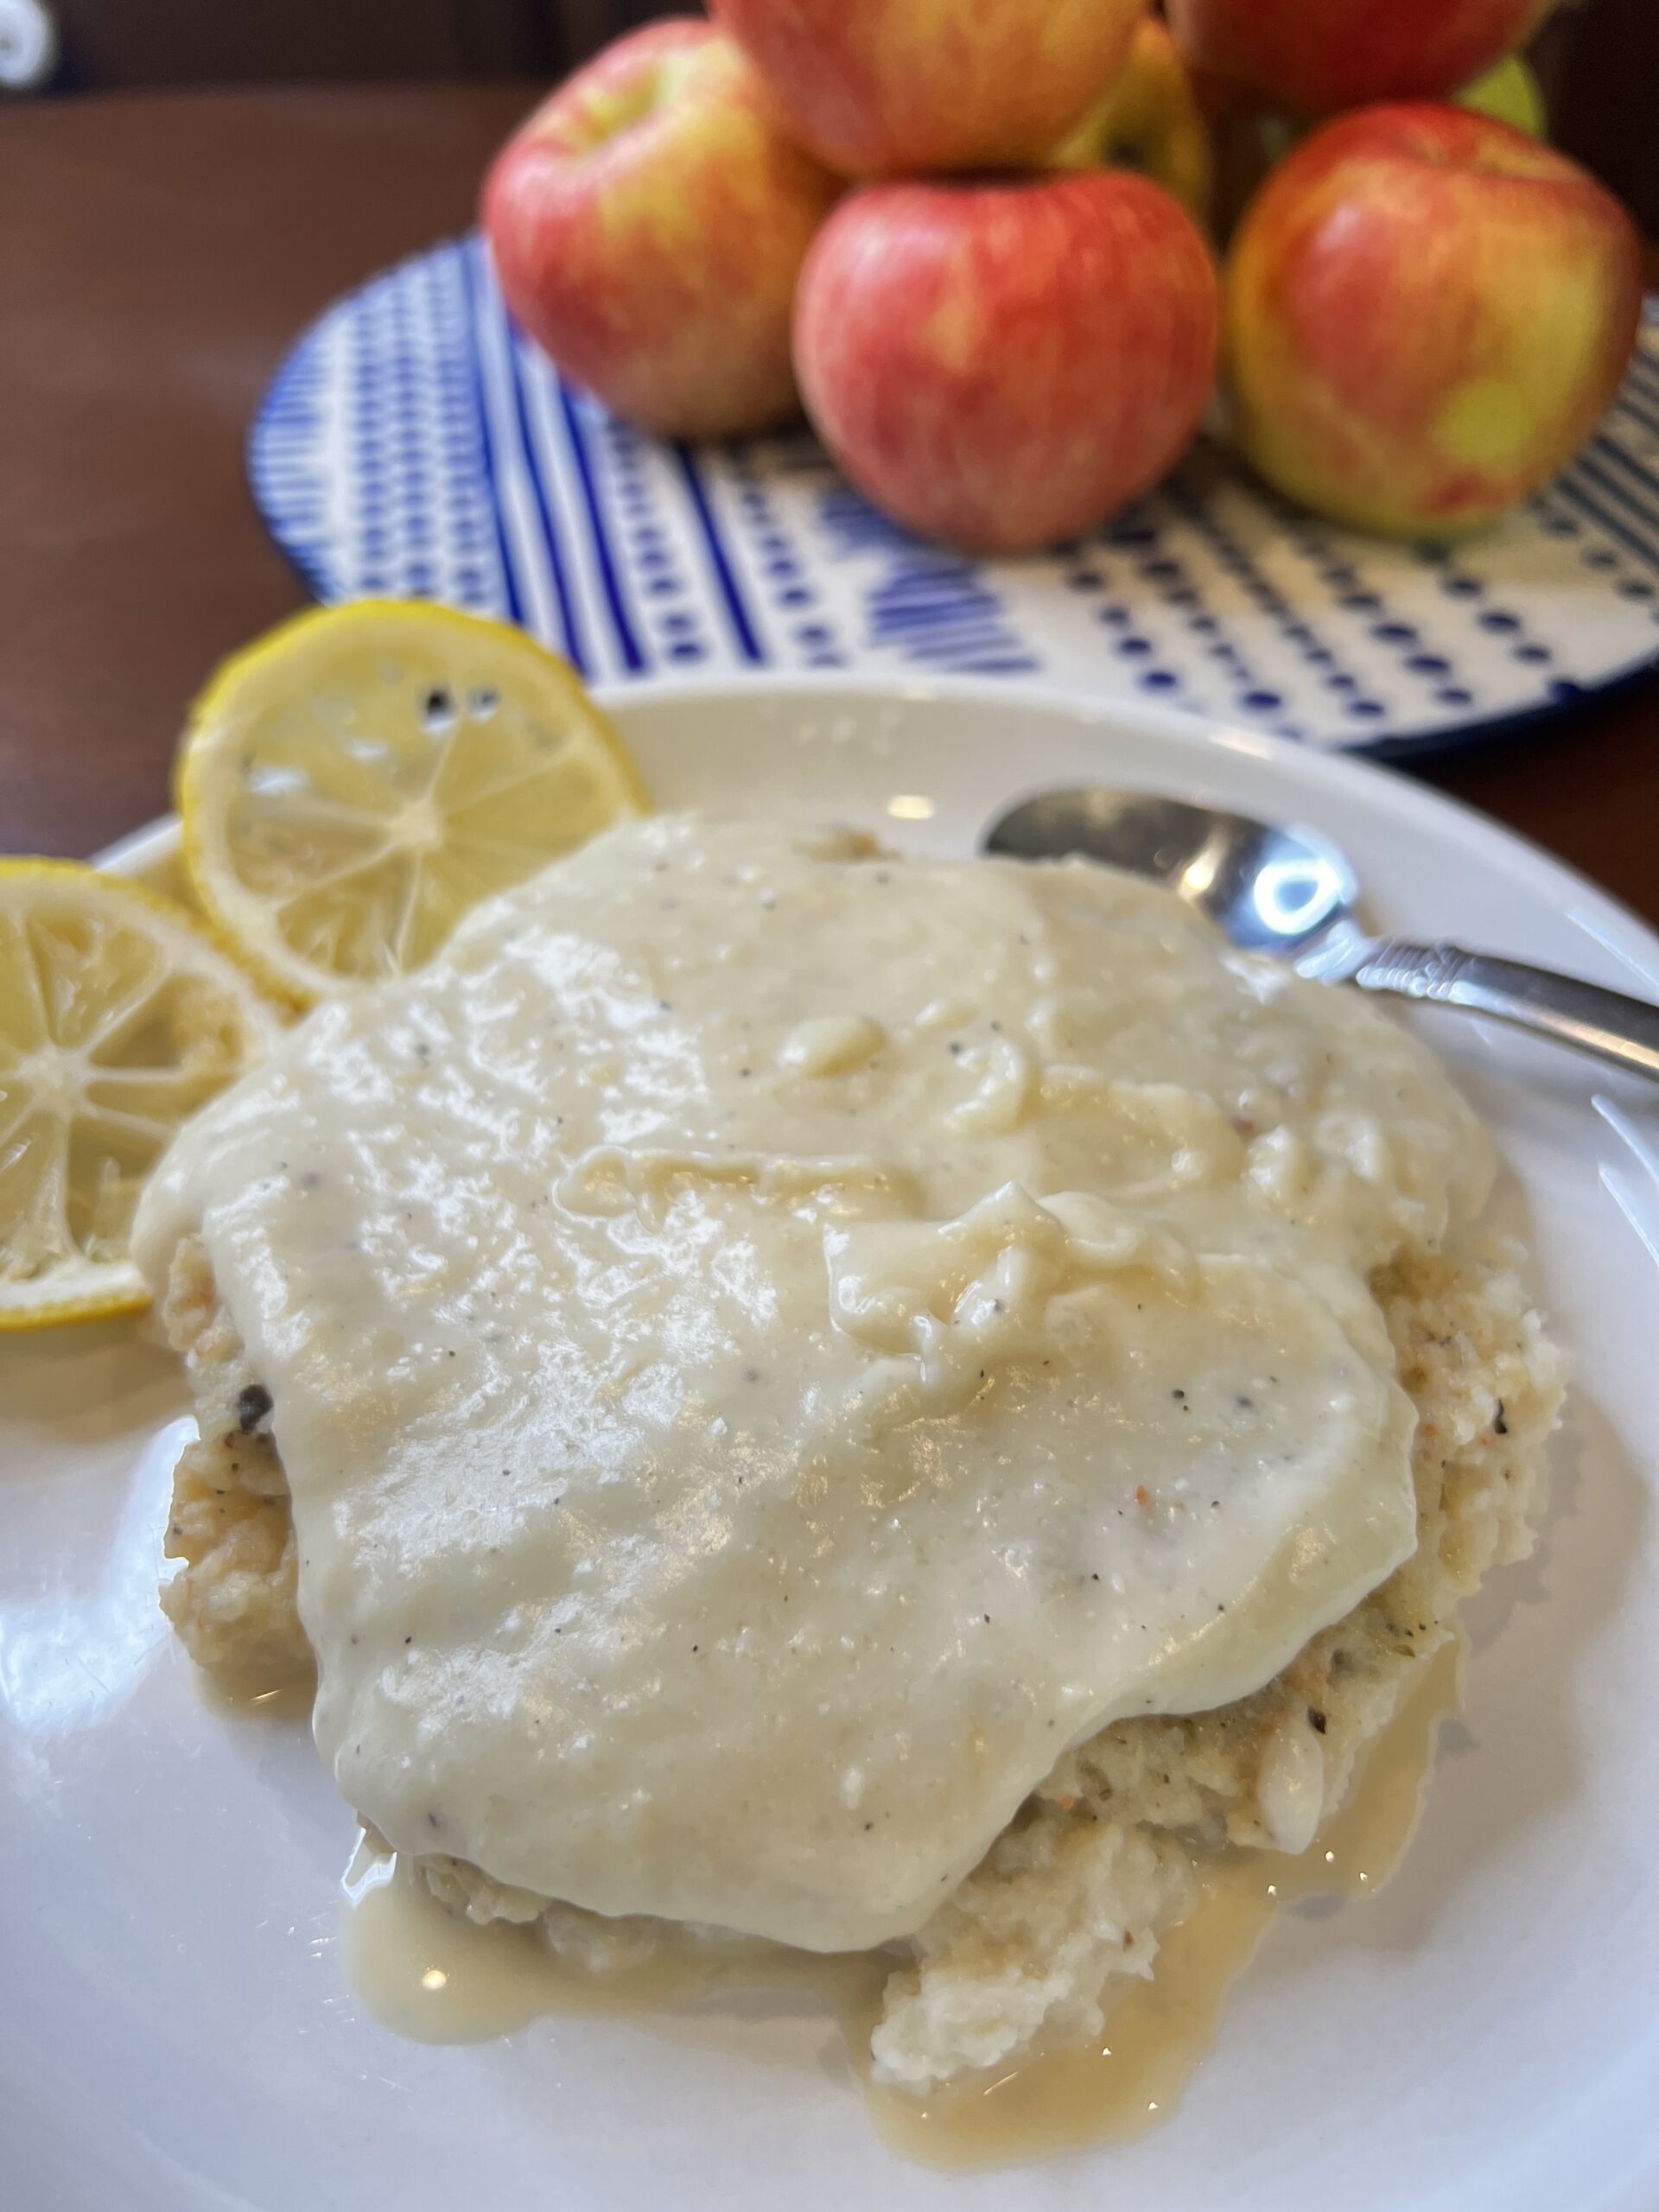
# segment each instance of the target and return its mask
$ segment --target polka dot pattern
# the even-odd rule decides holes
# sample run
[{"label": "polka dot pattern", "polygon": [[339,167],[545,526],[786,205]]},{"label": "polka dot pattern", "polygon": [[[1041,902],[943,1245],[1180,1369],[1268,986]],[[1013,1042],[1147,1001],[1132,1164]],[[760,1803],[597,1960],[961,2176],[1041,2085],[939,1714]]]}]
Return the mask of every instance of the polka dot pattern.
[{"label": "polka dot pattern", "polygon": [[596,679],[721,676],[766,668],[1031,677],[1108,699],[1153,702],[1330,747],[1444,746],[1468,729],[1548,712],[1659,658],[1659,324],[1651,310],[1625,390],[1587,448],[1563,475],[1495,529],[1449,547],[1382,545],[1289,508],[1205,441],[1159,489],[1076,543],[1023,560],[987,561],[919,542],[871,508],[804,429],[689,449],[645,436],[567,385],[508,321],[482,249],[468,239],[414,257],[337,303],[302,335],[269,387],[250,440],[250,480],[273,534],[321,598],[423,594],[524,624]]}]

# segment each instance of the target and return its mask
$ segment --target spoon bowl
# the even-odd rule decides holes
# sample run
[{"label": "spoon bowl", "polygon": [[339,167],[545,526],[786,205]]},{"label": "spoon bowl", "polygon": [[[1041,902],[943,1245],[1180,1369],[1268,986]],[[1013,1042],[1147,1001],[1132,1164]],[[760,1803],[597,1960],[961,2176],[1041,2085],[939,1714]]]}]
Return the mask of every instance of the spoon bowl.
[{"label": "spoon bowl", "polygon": [[1357,896],[1357,880],[1344,854],[1330,840],[1304,825],[1268,825],[1239,815],[1165,798],[1093,787],[1039,795],[1016,806],[995,823],[984,840],[985,850],[1006,856],[1036,860],[1077,853],[1160,882],[1211,917],[1241,949],[1271,951],[1293,957],[1351,912]]},{"label": "spoon bowl", "polygon": [[1160,882],[1209,918],[1242,950],[1278,955],[1307,979],[1460,1007],[1538,1034],[1649,1077],[1659,1077],[1659,1007],[1586,982],[1447,944],[1370,936],[1354,918],[1358,882],[1344,853],[1319,832],[1299,824],[1279,825],[1160,796],[1092,787],[1038,794],[1002,814],[982,841],[991,854],[1033,861],[1081,855]]}]

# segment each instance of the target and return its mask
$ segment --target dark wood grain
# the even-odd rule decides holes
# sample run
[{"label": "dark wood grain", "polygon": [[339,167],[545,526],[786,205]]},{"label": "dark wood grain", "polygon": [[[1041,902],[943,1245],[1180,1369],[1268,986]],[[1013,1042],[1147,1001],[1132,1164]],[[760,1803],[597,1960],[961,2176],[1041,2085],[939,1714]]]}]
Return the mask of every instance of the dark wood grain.
[{"label": "dark wood grain", "polygon": [[[0,128],[0,849],[82,855],[163,810],[172,747],[189,698],[217,658],[302,602],[300,588],[264,536],[244,486],[242,439],[261,385],[293,334],[327,299],[376,267],[468,222],[478,177],[493,146],[536,95],[532,83],[367,91],[341,88],[96,99],[8,111]],[[1429,779],[1508,822],[1659,920],[1659,686],[1651,682],[1554,721],[1545,733],[1431,769]]]},{"label": "dark wood grain", "polygon": [[282,352],[326,301],[375,268],[470,222],[478,178],[495,143],[536,97],[533,85],[364,91],[346,88],[97,98],[9,111],[0,122],[0,847],[82,854],[165,807],[167,769],[184,709],[217,658],[302,602],[301,589],[260,526],[244,482],[243,438],[259,391]]}]

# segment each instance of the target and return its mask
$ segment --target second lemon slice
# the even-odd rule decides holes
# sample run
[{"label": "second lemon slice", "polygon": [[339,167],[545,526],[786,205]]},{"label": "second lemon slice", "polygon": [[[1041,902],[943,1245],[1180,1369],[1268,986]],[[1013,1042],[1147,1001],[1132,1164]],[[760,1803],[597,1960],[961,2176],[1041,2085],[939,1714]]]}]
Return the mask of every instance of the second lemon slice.
[{"label": "second lemon slice", "polygon": [[358,982],[423,966],[471,906],[521,880],[618,819],[646,811],[645,791],[625,747],[568,665],[515,630],[424,603],[365,601],[298,616],[225,664],[197,704],[181,749],[177,781],[187,864],[202,907],[263,977],[301,1004]]},{"label": "second lemon slice", "polygon": [[149,1294],[126,1247],[133,1211],[150,1170],[181,1124],[260,1058],[279,1033],[276,1013],[191,914],[132,882],[71,862],[27,859],[0,861],[0,1332],[101,1317],[143,1306]]}]

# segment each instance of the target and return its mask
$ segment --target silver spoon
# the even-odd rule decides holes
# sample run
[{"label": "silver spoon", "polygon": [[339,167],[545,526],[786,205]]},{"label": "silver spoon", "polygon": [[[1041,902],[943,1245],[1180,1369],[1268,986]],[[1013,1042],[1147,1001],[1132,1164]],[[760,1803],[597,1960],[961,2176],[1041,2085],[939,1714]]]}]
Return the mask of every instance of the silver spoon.
[{"label": "silver spoon", "polygon": [[1338,845],[1310,828],[1262,823],[1247,817],[1156,797],[1092,787],[1039,795],[1013,808],[993,824],[982,841],[988,852],[1034,861],[1077,853],[1163,883],[1211,918],[1238,947],[1283,956],[1305,977],[1456,1007],[1542,1035],[1630,1070],[1659,1078],[1659,1007],[1576,978],[1442,943],[1427,944],[1366,935],[1352,917],[1359,887],[1351,866]]}]

